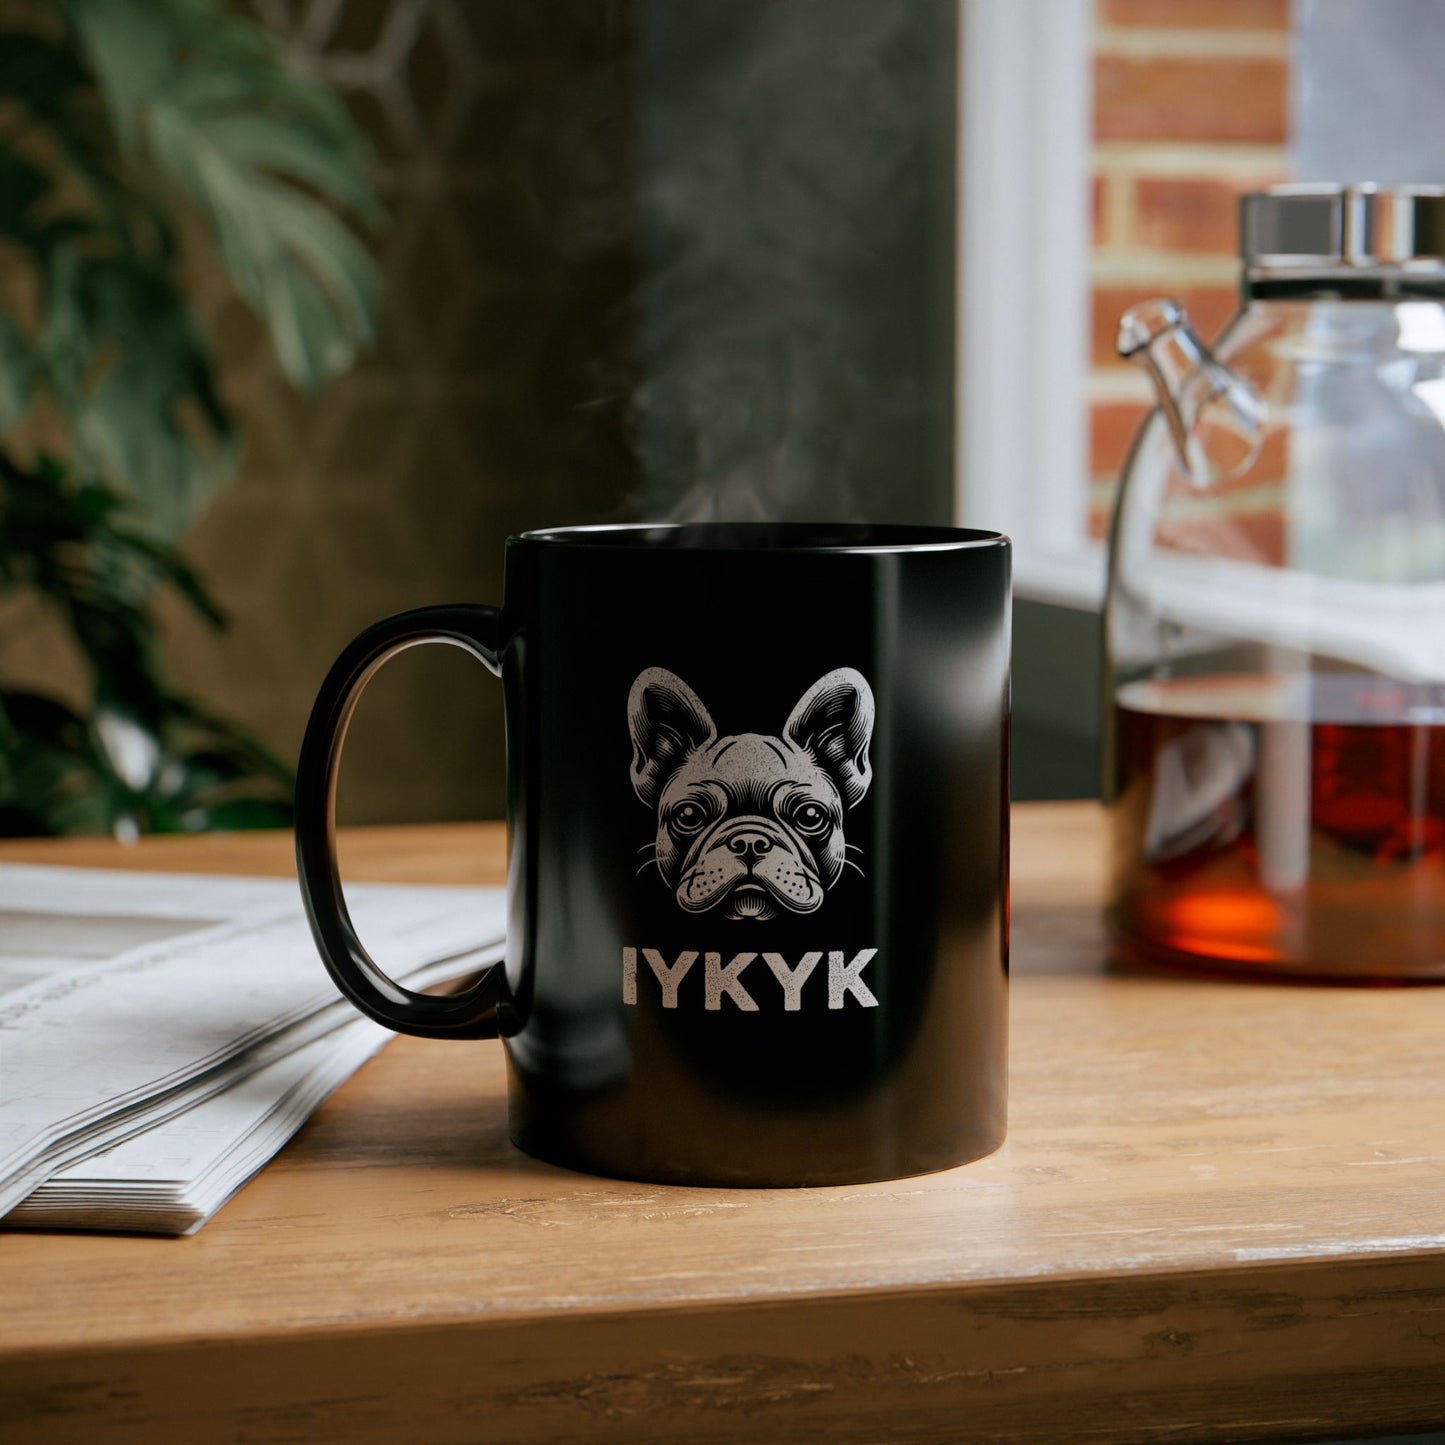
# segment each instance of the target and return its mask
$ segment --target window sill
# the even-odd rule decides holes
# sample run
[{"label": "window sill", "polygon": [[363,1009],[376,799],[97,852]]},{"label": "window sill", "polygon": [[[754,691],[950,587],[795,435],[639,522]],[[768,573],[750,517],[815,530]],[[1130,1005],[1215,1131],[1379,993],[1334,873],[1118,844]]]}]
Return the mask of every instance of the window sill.
[{"label": "window sill", "polygon": [[1103,605],[1106,577],[1106,550],[1100,543],[1090,543],[1076,549],[1051,551],[1035,548],[1016,542],[1013,572],[1014,595],[1033,601],[1085,611],[1100,611]]}]

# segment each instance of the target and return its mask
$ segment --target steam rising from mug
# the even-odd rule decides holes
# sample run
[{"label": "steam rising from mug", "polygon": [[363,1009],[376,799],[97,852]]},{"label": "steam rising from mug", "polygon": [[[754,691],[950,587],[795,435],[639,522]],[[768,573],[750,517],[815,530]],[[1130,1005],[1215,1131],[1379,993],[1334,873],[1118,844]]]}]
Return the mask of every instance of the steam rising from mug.
[{"label": "steam rising from mug", "polygon": [[632,510],[670,520],[754,520],[861,515],[883,520],[946,514],[952,415],[954,6],[869,0],[646,0],[635,8],[637,67],[631,76],[636,173],[622,182],[630,197],[624,222],[639,245],[640,276],[627,301],[625,355],[603,376],[604,389],[625,398],[626,429],[645,481]]}]

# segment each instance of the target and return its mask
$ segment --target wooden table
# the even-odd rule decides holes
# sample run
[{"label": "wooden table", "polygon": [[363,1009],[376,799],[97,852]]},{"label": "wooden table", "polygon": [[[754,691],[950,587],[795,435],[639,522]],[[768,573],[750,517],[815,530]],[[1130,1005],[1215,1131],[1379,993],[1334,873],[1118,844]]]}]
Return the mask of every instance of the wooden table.
[{"label": "wooden table", "polygon": [[[1445,989],[1315,989],[1111,976],[1100,969],[1101,820],[1092,805],[1039,805],[1016,810],[1011,1138],[1001,1153],[964,1169],[895,1183],[811,1191],[676,1189],[591,1179],[531,1161],[507,1144],[500,1046],[397,1040],[340,1092],[276,1161],[194,1239],[0,1235],[0,1440],[349,1441],[801,1440],[847,1441],[1269,1439],[1426,1429],[1445,1419]],[[345,843],[352,878],[469,882],[501,879],[504,843],[496,826],[356,831]],[[120,847],[90,842],[4,846],[0,857],[193,870],[288,872],[287,840],[243,835]]]}]

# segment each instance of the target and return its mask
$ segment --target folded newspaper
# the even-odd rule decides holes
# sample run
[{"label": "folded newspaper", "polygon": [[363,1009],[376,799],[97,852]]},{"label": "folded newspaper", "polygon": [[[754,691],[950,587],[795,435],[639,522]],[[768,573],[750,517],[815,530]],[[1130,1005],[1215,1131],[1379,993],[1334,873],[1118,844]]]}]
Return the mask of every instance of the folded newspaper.
[{"label": "folded newspaper", "polygon": [[[392,1036],[342,1001],[316,956],[294,881],[0,865],[0,1226],[192,1233],[277,1152],[324,1098]],[[502,889],[366,885],[347,889],[351,915],[374,956],[394,977],[419,990],[464,978],[503,954],[505,910]]]}]

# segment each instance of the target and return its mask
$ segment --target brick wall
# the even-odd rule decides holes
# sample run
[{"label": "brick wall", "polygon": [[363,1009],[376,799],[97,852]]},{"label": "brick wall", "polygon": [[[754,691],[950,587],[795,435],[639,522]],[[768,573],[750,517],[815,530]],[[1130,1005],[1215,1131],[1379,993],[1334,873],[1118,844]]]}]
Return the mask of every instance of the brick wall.
[{"label": "brick wall", "polygon": [[1089,379],[1091,479],[1088,520],[1091,536],[1104,536],[1120,467],[1151,398],[1147,384],[1137,369],[1116,359],[1114,339],[1120,313],[1136,301],[1157,294],[1173,294],[1187,307],[1203,335],[1213,336],[1236,308],[1236,207],[1239,194],[1286,180],[1290,19],[1289,0],[1095,0],[1095,59],[1091,367]]}]

